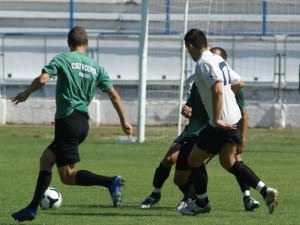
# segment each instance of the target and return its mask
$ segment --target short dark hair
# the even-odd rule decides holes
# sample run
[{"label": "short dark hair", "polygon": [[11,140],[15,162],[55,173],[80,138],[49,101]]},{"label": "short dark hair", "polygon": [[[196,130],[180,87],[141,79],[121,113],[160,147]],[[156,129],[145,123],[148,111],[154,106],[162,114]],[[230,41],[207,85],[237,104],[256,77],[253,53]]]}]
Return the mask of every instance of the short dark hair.
[{"label": "short dark hair", "polygon": [[[221,56],[226,62],[227,59],[227,54],[225,50],[223,48],[219,47],[214,47],[210,49],[210,51]],[[218,52],[220,53],[217,53]]]},{"label": "short dark hair", "polygon": [[84,28],[79,26],[75,26],[69,31],[68,36],[68,43],[70,47],[75,47],[85,45],[89,44],[88,43],[88,36]]},{"label": "short dark hair", "polygon": [[190,29],[186,34],[184,38],[185,43],[187,44],[191,44],[195,47],[199,49],[206,48],[208,47],[208,42],[206,36],[204,32],[198,29]]}]

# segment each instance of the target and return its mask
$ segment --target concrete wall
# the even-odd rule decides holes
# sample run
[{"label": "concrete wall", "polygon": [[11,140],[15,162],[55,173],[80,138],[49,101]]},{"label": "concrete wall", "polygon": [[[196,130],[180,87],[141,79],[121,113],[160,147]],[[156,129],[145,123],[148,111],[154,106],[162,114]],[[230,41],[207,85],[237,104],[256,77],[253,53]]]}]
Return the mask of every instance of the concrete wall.
[{"label": "concrete wall", "polygon": [[[30,99],[26,102],[16,105],[12,104],[9,100],[0,99],[0,124],[10,123],[41,124],[48,124],[54,122],[55,102],[51,99],[38,99]],[[248,104],[249,122],[249,127],[263,127],[286,128],[300,128],[300,119],[299,121],[300,108],[300,104],[287,104],[267,103],[263,103],[252,103]],[[164,103],[151,101],[153,102],[147,102],[146,121],[147,125],[162,125],[166,124],[166,121],[176,123],[177,119],[178,105],[177,101],[172,101]],[[117,115],[109,100],[94,100],[89,107],[91,119],[90,122],[95,125],[104,124],[119,124],[119,120]],[[137,112],[138,102],[133,102],[124,102],[130,123],[137,124]]]}]

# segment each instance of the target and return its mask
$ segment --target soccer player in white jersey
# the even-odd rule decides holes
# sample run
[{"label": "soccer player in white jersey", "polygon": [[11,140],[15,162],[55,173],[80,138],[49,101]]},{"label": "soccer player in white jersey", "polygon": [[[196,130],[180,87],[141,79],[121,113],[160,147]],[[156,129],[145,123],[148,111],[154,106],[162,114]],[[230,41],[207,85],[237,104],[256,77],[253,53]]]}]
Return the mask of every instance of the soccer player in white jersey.
[{"label": "soccer player in white jersey", "polygon": [[[195,29],[191,29],[184,37],[186,47],[193,60],[196,62],[195,79],[196,84],[209,118],[209,125],[200,132],[196,143],[188,159],[189,166],[193,169],[197,169],[213,156],[218,154],[220,163],[222,167],[239,178],[247,181],[249,185],[259,191],[265,200],[270,213],[272,214],[277,204],[278,190],[267,187],[255,174],[242,164],[237,162],[236,157],[237,147],[241,142],[240,132],[237,128],[237,124],[241,118],[241,113],[235,99],[234,94],[231,89],[231,83],[237,81],[238,77],[233,78],[234,72],[221,57],[209,51],[207,38],[201,30]],[[201,213],[205,213],[210,211],[210,207],[209,202],[203,201],[208,196],[202,196],[199,191],[199,179],[193,175],[192,180],[196,194],[196,199],[179,211],[184,215],[195,215]]]}]

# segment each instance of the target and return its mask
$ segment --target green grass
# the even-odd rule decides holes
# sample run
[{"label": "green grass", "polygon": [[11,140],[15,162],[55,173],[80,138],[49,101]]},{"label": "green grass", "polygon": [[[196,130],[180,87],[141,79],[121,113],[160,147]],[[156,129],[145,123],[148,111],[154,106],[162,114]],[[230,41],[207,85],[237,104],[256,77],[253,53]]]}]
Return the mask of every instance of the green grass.
[{"label": "green grass", "polygon": [[[92,127],[88,138],[80,148],[82,162],[76,166],[80,169],[85,169],[105,175],[122,175],[126,180],[121,208],[113,208],[107,189],[96,187],[88,187],[68,186],[61,184],[54,167],[51,186],[55,187],[61,191],[63,196],[63,203],[60,209],[44,211],[40,210],[36,220],[21,224],[74,225],[152,225],[200,224],[211,225],[227,224],[232,225],[269,225],[299,224],[300,216],[299,204],[300,170],[300,130],[292,129],[282,130],[250,129],[248,136],[248,147],[243,156],[244,160],[268,185],[276,187],[280,193],[279,206],[274,215],[269,215],[261,197],[252,189],[253,194],[263,205],[255,212],[244,212],[239,188],[234,178],[220,167],[217,159],[212,160],[207,167],[209,178],[209,184],[208,188],[212,209],[211,213],[194,217],[184,217],[175,211],[176,205],[181,198],[181,194],[173,184],[173,172],[165,184],[160,203],[151,210],[139,210],[139,204],[152,190],[152,179],[154,171],[173,139],[169,138],[155,138],[156,133],[162,136],[158,128],[153,128],[151,133],[153,141],[142,144],[115,144],[114,138],[122,134],[119,128],[107,127],[96,128]],[[44,148],[48,145],[52,138],[53,127],[43,126],[14,126],[10,125],[0,127],[0,190],[0,225],[17,224],[10,216],[11,213],[25,206],[31,199],[38,170],[39,157]]]}]

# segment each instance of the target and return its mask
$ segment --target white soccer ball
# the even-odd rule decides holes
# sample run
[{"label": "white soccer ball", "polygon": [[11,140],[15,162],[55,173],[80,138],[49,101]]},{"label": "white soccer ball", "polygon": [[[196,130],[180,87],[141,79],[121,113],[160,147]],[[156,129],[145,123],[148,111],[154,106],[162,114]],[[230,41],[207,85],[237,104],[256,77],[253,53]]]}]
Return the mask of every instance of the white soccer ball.
[{"label": "white soccer ball", "polygon": [[44,192],[44,193],[41,199],[40,203],[40,207],[43,209],[55,209],[60,207],[62,203],[62,198],[61,194],[57,189],[50,187]]}]

